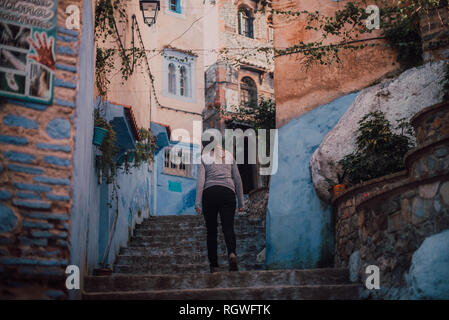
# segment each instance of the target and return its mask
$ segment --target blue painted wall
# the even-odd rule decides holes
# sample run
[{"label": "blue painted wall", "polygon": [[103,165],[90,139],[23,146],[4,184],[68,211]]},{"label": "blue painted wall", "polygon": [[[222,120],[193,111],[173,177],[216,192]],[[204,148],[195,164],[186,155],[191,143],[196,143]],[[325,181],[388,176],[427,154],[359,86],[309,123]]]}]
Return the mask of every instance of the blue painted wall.
[{"label": "blue painted wall", "polygon": [[[120,187],[118,195],[118,201],[112,198],[112,185],[103,184],[99,186],[101,190],[100,217],[98,240],[98,263],[100,263],[105,255],[105,263],[113,265],[115,258],[121,247],[126,247],[129,239],[132,235],[136,224],[141,222],[150,215],[150,197],[151,175],[147,164],[143,164],[139,167],[130,169],[129,173],[120,172],[117,177],[117,183]],[[106,249],[110,234],[112,237],[110,248]],[[114,228],[114,220],[117,215],[116,225]],[[111,207],[107,204],[111,203]]]},{"label": "blue painted wall", "polygon": [[[111,198],[111,185],[99,185],[96,171],[94,167],[96,150],[92,143],[94,122],[94,56],[93,14],[90,2],[86,1],[83,5],[82,28],[82,35],[80,51],[80,77],[78,85],[79,89],[76,101],[76,125],[74,155],[73,203],[71,212],[70,235],[71,248],[70,255],[70,263],[80,267],[81,275],[91,274],[103,257],[109,236],[113,232],[112,227],[117,207],[114,201],[111,209],[107,205]],[[131,174],[120,173],[117,178],[118,184],[122,187],[119,192],[118,215],[117,221],[106,263],[112,264],[121,246],[125,246],[135,225],[149,215],[149,201],[151,177],[147,165],[143,165],[139,168],[133,168]],[[64,134],[64,123],[57,122],[50,128],[55,135]],[[77,298],[76,293],[72,292],[71,298]],[[56,159],[49,159],[49,161],[59,161]],[[114,112],[107,115],[115,116]]]},{"label": "blue painted wall", "polygon": [[278,172],[271,177],[269,198],[267,214],[266,241],[266,267],[271,269],[294,268],[312,268],[328,266],[332,266],[333,248],[334,235],[333,231],[330,207],[320,200],[316,194],[312,182],[309,163],[312,155],[321,143],[327,133],[332,129],[354,100],[357,94],[353,93],[340,98],[326,105],[321,106],[290,122],[279,129],[278,152]]},{"label": "blue painted wall", "polygon": [[[80,266],[81,275],[92,272],[97,259],[98,220],[99,196],[96,175],[93,165],[95,156],[92,144],[94,117],[93,119],[94,101],[94,62],[95,52],[93,28],[93,13],[90,1],[83,2],[81,40],[80,46],[78,92],[76,100],[76,125],[73,163],[74,167],[73,194],[73,201],[70,219],[70,240],[71,244],[70,257],[70,264]],[[75,292],[71,290],[71,298],[76,298]],[[56,125],[53,131],[55,135],[59,132]]]},{"label": "blue painted wall", "polygon": [[[156,180],[155,181],[157,186],[155,192],[151,195],[157,197],[155,215],[173,215],[196,214],[194,206],[196,193],[197,166],[194,164],[193,177],[183,177],[164,173],[164,150],[162,147],[155,156],[155,161],[153,166],[153,170],[156,170],[155,175]],[[200,149],[199,145],[180,143],[170,141],[167,143],[171,146],[177,146],[189,150],[199,157]],[[154,205],[155,198],[152,198],[152,205]]]}]

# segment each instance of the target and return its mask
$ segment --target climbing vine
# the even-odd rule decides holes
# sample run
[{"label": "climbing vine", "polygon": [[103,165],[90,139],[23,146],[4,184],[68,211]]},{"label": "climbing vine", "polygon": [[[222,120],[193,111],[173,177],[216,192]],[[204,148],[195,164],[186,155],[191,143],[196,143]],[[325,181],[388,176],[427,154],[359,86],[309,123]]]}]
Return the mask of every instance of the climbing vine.
[{"label": "climbing vine", "polygon": [[[449,8],[448,0],[417,0],[413,1],[393,0],[374,0],[370,1],[362,0],[347,2],[342,9],[335,11],[334,15],[328,16],[316,11],[311,12],[306,10],[299,11],[270,9],[264,8],[257,10],[265,13],[269,12],[274,15],[289,17],[302,17],[305,21],[305,30],[319,32],[319,38],[314,41],[301,41],[292,46],[285,48],[260,47],[245,51],[235,61],[241,61],[254,55],[258,52],[266,53],[267,57],[271,55],[275,57],[287,55],[298,54],[305,67],[315,64],[328,65],[341,62],[341,55],[371,47],[387,47],[396,49],[398,53],[397,59],[403,68],[408,68],[422,63],[422,40],[420,34],[420,17],[428,15],[430,11],[443,7]],[[376,29],[367,27],[366,22],[370,15],[366,11],[367,5],[376,4],[380,10],[380,30],[374,37],[369,37]],[[228,54],[224,48],[223,55]],[[443,42],[447,44],[449,40]]]},{"label": "climbing vine", "polygon": [[125,48],[118,32],[117,22],[122,23],[128,22],[128,18],[126,14],[126,1],[112,0],[98,0],[96,4],[95,19],[95,32],[96,40],[106,44],[115,43],[116,47],[104,49],[97,45],[96,60],[96,85],[101,96],[106,96],[112,72],[116,70],[116,59],[118,56],[120,63],[119,71],[121,72],[122,83],[127,80],[133,73],[136,66],[141,66],[143,62],[143,58],[146,58],[145,49],[136,47],[134,39],[134,32],[135,22],[134,17],[132,23],[132,39],[130,48]]}]

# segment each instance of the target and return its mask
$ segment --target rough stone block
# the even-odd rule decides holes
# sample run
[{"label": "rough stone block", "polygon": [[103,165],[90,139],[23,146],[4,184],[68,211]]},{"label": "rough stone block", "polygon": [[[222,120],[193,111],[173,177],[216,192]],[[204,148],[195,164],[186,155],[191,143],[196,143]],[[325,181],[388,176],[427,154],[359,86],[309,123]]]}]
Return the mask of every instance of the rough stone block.
[{"label": "rough stone block", "polygon": [[76,66],[73,66],[60,63],[56,63],[56,65],[55,65],[57,70],[69,71],[70,72],[76,73],[77,69],[76,70]]},{"label": "rough stone block", "polygon": [[437,234],[426,238],[418,250],[413,254],[411,267],[409,273],[410,285],[416,298],[421,299],[449,299],[449,230]]},{"label": "rough stone block", "polygon": [[71,146],[63,145],[51,144],[43,143],[39,143],[36,145],[38,149],[56,151],[60,151],[64,152],[69,153],[72,151],[72,147]]},{"label": "rough stone block", "polygon": [[14,199],[13,202],[14,205],[20,207],[24,207],[32,209],[48,209],[51,207],[51,203],[47,201],[30,201],[20,200]]},{"label": "rough stone block", "polygon": [[35,110],[42,111],[43,111],[47,110],[48,106],[43,104],[26,102],[21,100],[9,99],[8,98],[7,103],[18,105]]},{"label": "rough stone block", "polygon": [[49,200],[60,201],[69,201],[70,199],[70,197],[66,195],[49,194],[46,195]]},{"label": "rough stone block", "polygon": [[[414,214],[413,219],[414,223],[418,222],[422,219],[429,216],[431,214],[432,210],[432,201],[430,200],[424,200],[418,197],[413,200],[413,203],[412,210]],[[416,217],[420,219],[415,219]]]},{"label": "rough stone block", "polygon": [[0,200],[8,200],[12,197],[10,192],[7,190],[0,190]]},{"label": "rough stone block", "polygon": [[[65,81],[61,79],[57,78],[55,80],[55,86],[66,88],[72,89],[76,89],[76,83],[74,82]],[[59,46],[62,47],[64,46]],[[73,50],[72,48],[71,50]]]},{"label": "rough stone block", "polygon": [[17,224],[18,221],[17,217],[12,210],[8,207],[0,203],[0,232],[9,232],[15,228]]},{"label": "rough stone block", "polygon": [[54,104],[61,106],[72,108],[75,108],[76,105],[75,104],[73,101],[69,101],[61,99],[55,97],[54,100]]},{"label": "rough stone block", "polygon": [[34,176],[34,181],[44,183],[55,185],[70,185],[70,181],[69,179],[59,178],[54,178],[43,176],[36,176],[35,178]]},{"label": "rough stone block", "polygon": [[25,173],[39,175],[44,173],[44,170],[39,168],[34,167],[30,167],[12,164],[8,164],[8,169],[12,171]]},{"label": "rough stone block", "polygon": [[23,199],[31,199],[40,200],[42,199],[40,195],[36,193],[32,192],[16,192],[16,196]]},{"label": "rough stone block", "polygon": [[52,190],[52,188],[47,186],[34,184],[18,183],[14,183],[14,186],[19,189],[31,191],[40,192],[48,192]]},{"label": "rough stone block", "polygon": [[45,229],[52,229],[53,227],[53,225],[48,223],[41,222],[37,222],[25,220],[22,225],[25,228]]},{"label": "rough stone block", "polygon": [[34,161],[35,160],[35,156],[27,153],[24,153],[12,151],[7,151],[2,153],[8,160],[24,163],[30,163]]},{"label": "rough stone block", "polygon": [[49,122],[49,123],[46,128],[46,131],[49,136],[54,139],[65,139],[70,137],[71,133],[71,126],[69,121],[65,119],[60,118],[56,118]]},{"label": "rough stone block", "polygon": [[442,201],[446,207],[449,207],[449,181],[446,181],[441,185],[439,193]]},{"label": "rough stone block", "polygon": [[70,160],[54,156],[45,156],[44,159],[44,161],[50,164],[56,165],[59,166],[63,166],[67,167],[70,166]]},{"label": "rough stone block", "polygon": [[8,257],[1,257],[0,260],[0,264],[11,265],[29,265],[50,266],[62,266],[67,265],[67,260],[56,259],[49,260],[45,260],[28,258]]},{"label": "rough stone block", "polygon": [[23,215],[30,218],[34,219],[51,220],[67,221],[68,219],[68,215],[64,213],[51,213],[33,212],[23,212]]},{"label": "rough stone block", "polygon": [[433,199],[437,193],[440,182],[435,182],[435,183],[423,185],[420,185],[418,191],[419,189],[419,194],[421,198],[426,199]]},{"label": "rough stone block", "polygon": [[4,135],[0,135],[0,143],[15,145],[25,145],[28,143],[27,139],[23,137],[13,136]]},{"label": "rough stone block", "polygon": [[33,237],[38,238],[58,238],[63,239],[67,238],[67,232],[57,232],[39,231],[32,231],[31,234]]},{"label": "rough stone block", "polygon": [[46,239],[33,239],[26,237],[21,237],[20,242],[21,244],[26,245],[42,246],[47,246],[48,242],[48,240]]},{"label": "rough stone block", "polygon": [[11,126],[20,127],[28,129],[36,129],[38,128],[38,124],[36,121],[29,119],[25,117],[14,115],[9,115],[3,118],[3,123],[6,125]]}]

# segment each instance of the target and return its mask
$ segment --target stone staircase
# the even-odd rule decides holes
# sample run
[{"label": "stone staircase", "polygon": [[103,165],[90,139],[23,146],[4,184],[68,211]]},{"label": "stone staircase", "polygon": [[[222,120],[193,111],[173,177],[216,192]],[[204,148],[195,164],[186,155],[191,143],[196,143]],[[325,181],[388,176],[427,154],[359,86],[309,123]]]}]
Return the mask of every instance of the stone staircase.
[{"label": "stone staircase", "polygon": [[239,266],[239,272],[228,272],[228,266],[226,250],[220,224],[218,228],[218,238],[219,272],[210,275],[207,258],[206,233],[203,217],[199,215],[189,216],[175,216],[151,217],[138,226],[127,248],[123,248],[116,259],[113,276],[86,276],[83,295],[83,299],[224,299],[228,300],[253,299],[353,299],[358,297],[359,284],[350,284],[348,270],[344,269],[286,270],[263,270],[264,264],[257,261],[257,254],[265,247],[265,229],[263,219],[244,216],[236,216],[235,225]]}]

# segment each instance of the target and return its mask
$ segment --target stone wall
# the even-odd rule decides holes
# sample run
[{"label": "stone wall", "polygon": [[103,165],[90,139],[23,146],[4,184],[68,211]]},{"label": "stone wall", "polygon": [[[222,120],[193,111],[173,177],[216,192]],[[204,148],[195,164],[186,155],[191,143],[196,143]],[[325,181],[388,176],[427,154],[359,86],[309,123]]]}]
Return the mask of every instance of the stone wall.
[{"label": "stone wall", "polygon": [[333,265],[334,234],[333,230],[331,208],[327,203],[319,199],[312,182],[309,163],[314,152],[321,143],[326,134],[332,129],[356,98],[357,92],[335,100],[327,105],[323,105],[302,116],[291,121],[278,131],[278,170],[270,179],[270,189],[267,213],[267,238],[266,263],[268,268],[278,269],[289,268],[307,268],[328,267]]},{"label": "stone wall", "polygon": [[79,7],[81,12],[82,1],[60,0],[58,4],[58,25],[56,43],[56,64],[53,105],[23,102],[19,100],[0,98],[0,233],[0,297],[5,298],[59,298],[64,296],[64,271],[69,259],[69,244],[70,212],[72,204],[73,154],[75,130],[74,126],[77,90],[79,86],[80,73],[89,72],[93,76],[93,70],[79,70],[81,38],[81,31],[65,29],[66,15],[65,10],[68,5],[73,4]]},{"label": "stone wall", "polygon": [[[424,109],[412,118],[412,123],[417,133],[418,146],[407,154],[405,158],[406,170],[395,174],[369,181],[351,188],[334,200],[334,211],[336,222],[336,231],[335,266],[340,267],[351,267],[353,280],[364,279],[366,265],[378,265],[381,273],[381,290],[370,293],[372,297],[390,298],[411,297],[409,292],[410,285],[408,275],[414,253],[429,236],[439,233],[449,228],[449,102]],[[437,278],[442,270],[436,268],[434,271]],[[440,297],[437,292],[433,298]]]},{"label": "stone wall", "polygon": [[[303,64],[303,56],[298,54],[275,56],[275,87],[277,107],[276,122],[278,128],[301,115],[321,105],[326,104],[346,94],[363,89],[398,69],[399,65],[396,61],[396,54],[394,50],[382,46],[380,47],[370,47],[352,52],[341,52],[341,63],[334,63],[328,66],[317,64],[307,68]],[[303,16],[293,16],[286,14],[274,14],[274,47],[280,49],[288,48],[303,42],[308,43],[320,40],[322,35],[318,32],[307,29],[306,20]],[[336,10],[343,9],[347,2],[343,1],[317,0],[279,0],[273,2],[273,9],[283,11],[290,11],[297,12],[305,10],[312,12],[319,11],[321,15],[334,16]],[[367,37],[376,37],[378,33],[361,35],[360,39]],[[332,39],[327,41],[337,42],[339,39]]]}]

